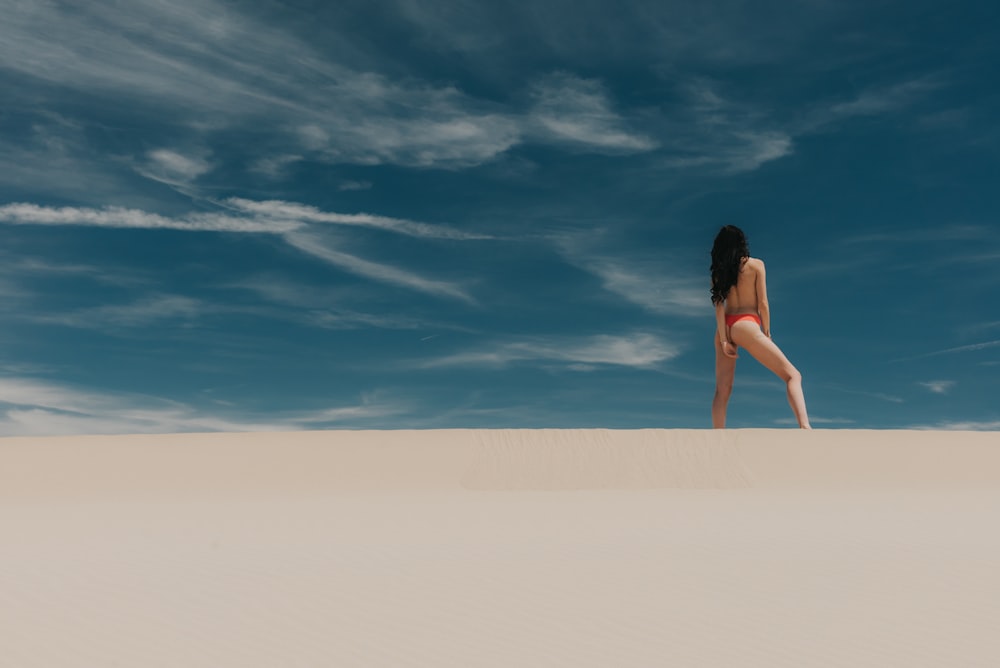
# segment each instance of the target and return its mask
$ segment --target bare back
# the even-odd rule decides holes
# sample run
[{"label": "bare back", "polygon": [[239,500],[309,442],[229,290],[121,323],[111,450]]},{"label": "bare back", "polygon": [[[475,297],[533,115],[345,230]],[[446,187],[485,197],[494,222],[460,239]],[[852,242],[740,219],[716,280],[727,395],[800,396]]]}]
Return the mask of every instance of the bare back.
[{"label": "bare back", "polygon": [[728,315],[749,313],[750,314],[760,314],[762,301],[766,306],[766,293],[763,280],[764,274],[764,266],[762,261],[756,258],[746,258],[741,268],[736,284],[730,289],[725,298],[725,313]]}]

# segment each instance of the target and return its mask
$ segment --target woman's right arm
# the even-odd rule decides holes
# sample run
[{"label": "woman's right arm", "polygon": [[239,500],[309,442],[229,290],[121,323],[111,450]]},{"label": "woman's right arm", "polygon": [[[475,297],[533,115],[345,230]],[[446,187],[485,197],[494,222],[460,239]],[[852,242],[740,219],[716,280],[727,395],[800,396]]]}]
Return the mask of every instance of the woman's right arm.
[{"label": "woman's right arm", "polygon": [[757,267],[757,274],[755,283],[758,312],[761,319],[763,333],[770,338],[771,334],[769,305],[767,295],[765,266],[762,260],[758,260]]}]

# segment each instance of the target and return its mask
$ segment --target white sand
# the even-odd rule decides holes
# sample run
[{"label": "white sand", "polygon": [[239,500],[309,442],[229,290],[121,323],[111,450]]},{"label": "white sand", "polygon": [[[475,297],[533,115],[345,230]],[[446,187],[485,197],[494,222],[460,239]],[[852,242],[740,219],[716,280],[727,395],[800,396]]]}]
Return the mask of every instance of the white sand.
[{"label": "white sand", "polygon": [[1000,658],[1000,433],[754,430],[710,431],[466,431],[456,430],[37,438],[0,438],[0,665],[22,668],[101,667],[402,667],[905,666],[994,667]]}]

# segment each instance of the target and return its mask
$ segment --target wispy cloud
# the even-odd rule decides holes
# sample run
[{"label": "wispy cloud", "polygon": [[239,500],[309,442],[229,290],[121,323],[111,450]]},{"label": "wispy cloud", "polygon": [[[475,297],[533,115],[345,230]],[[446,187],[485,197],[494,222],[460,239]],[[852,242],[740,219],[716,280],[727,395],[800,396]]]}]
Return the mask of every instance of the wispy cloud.
[{"label": "wispy cloud", "polygon": [[228,206],[245,214],[196,213],[174,218],[140,210],[111,207],[101,209],[70,207],[46,207],[25,203],[0,205],[0,223],[28,225],[72,225],[102,227],[148,229],[170,229],[195,232],[214,231],[218,232],[279,234],[291,246],[346,271],[374,280],[401,286],[436,296],[456,299],[469,303],[476,301],[462,288],[450,283],[428,279],[402,269],[364,259],[333,248],[313,234],[301,231],[311,223],[335,223],[344,225],[372,227],[410,236],[466,240],[489,238],[485,236],[413,221],[363,214],[342,214],[322,212],[313,207],[282,201],[255,202],[243,199],[227,200]]},{"label": "wispy cloud", "polygon": [[[795,24],[796,30],[780,30],[743,7],[725,1],[697,11],[674,4],[634,2],[627,11],[609,13],[598,6],[559,2],[500,10],[472,2],[425,6],[406,0],[395,1],[392,13],[413,32],[413,41],[435,50],[458,50],[477,57],[485,76],[510,77],[525,49],[533,53],[532,63],[588,63],[599,54],[614,61],[624,55],[670,72],[663,79],[689,81],[682,105],[657,111],[631,108],[614,99],[603,80],[566,71],[531,71],[509,102],[476,94],[453,84],[400,75],[409,65],[392,61],[399,54],[376,53],[345,15],[366,16],[363,9],[325,13],[322,43],[296,24],[296,12],[268,12],[266,18],[219,0],[132,0],[127,12],[97,2],[71,8],[55,2],[17,3],[7,7],[0,28],[0,72],[8,72],[36,96],[70,91],[113,98],[131,113],[183,137],[178,146],[222,144],[235,131],[253,132],[255,143],[249,169],[279,178],[289,165],[306,158],[334,163],[451,168],[479,166],[528,141],[602,153],[665,152],[665,166],[700,166],[732,172],[750,171],[794,152],[794,137],[850,117],[888,113],[908,105],[941,85],[941,77],[928,76],[863,90],[851,100],[822,100],[803,122],[785,124],[769,116],[767,108],[729,98],[720,83],[699,79],[668,63],[672,54],[687,63],[759,62],[823,32],[828,20],[846,10],[811,3],[797,11],[783,6],[783,25]],[[144,174],[173,185],[203,177],[214,164],[205,155],[174,147],[142,149],[133,161]],[[600,39],[594,38],[593,25],[602,25]]]},{"label": "wispy cloud", "polygon": [[582,266],[598,276],[606,289],[654,313],[689,316],[704,316],[708,310],[704,281],[688,276],[670,275],[652,263],[640,264],[617,258],[590,258],[581,262]]},{"label": "wispy cloud", "polygon": [[177,218],[173,218],[140,210],[119,207],[91,208],[67,207],[48,207],[27,203],[15,203],[0,206],[0,223],[31,225],[70,225],[117,228],[150,229],[171,229],[187,231],[209,231],[243,233],[269,233],[278,234],[301,228],[303,223],[292,221],[258,220],[248,216],[234,216],[218,213],[193,213]]},{"label": "wispy cloud", "polygon": [[124,201],[134,201],[139,197],[123,184],[124,174],[131,175],[132,170],[113,160],[107,160],[100,150],[93,146],[80,125],[55,114],[40,112],[28,128],[1,128],[0,139],[0,184],[12,188],[15,192],[48,197],[55,195],[72,198],[76,201],[107,201],[107,197],[122,197]]},{"label": "wispy cloud", "polygon": [[660,315],[703,316],[710,311],[706,278],[670,270],[671,264],[668,258],[661,257],[649,258],[632,252],[616,255],[594,249],[604,243],[600,231],[593,231],[586,236],[576,235],[560,235],[552,238],[553,243],[568,262],[598,277],[605,289],[648,311]]},{"label": "wispy cloud", "polygon": [[179,295],[160,294],[147,296],[129,304],[106,305],[52,313],[33,313],[20,316],[21,319],[40,323],[61,325],[70,327],[101,330],[113,333],[122,329],[143,328],[165,323],[177,326],[183,323],[191,324],[206,314],[219,312],[220,308],[199,300]]},{"label": "wispy cloud", "polygon": [[950,380],[937,380],[933,381],[919,382],[918,384],[924,387],[933,393],[940,394],[946,394],[956,385],[956,381]]},{"label": "wispy cloud", "polygon": [[338,250],[327,245],[316,235],[295,232],[283,236],[287,243],[296,248],[343,270],[378,281],[397,285],[439,297],[446,297],[474,304],[475,300],[463,289],[451,283],[424,278],[418,275],[390,266],[363,259]]},{"label": "wispy cloud", "polygon": [[871,86],[857,93],[852,99],[824,100],[818,103],[790,125],[790,132],[796,136],[827,132],[832,131],[843,123],[859,117],[888,116],[909,108],[946,84],[940,75],[927,75],[917,78]]},{"label": "wispy cloud", "polygon": [[191,231],[258,232],[280,234],[300,229],[307,223],[324,223],[381,229],[414,237],[467,240],[492,239],[489,235],[462,231],[450,227],[370,214],[347,214],[321,211],[315,207],[286,201],[254,201],[241,198],[230,198],[220,204],[241,214],[235,215],[223,213],[193,213],[178,217],[170,217],[135,209],[116,207],[93,208],[69,207],[49,207],[28,203],[13,203],[0,206],[0,222],[30,225],[73,225],[105,227],[149,229],[173,229]]},{"label": "wispy cloud", "polygon": [[335,330],[342,330],[372,327],[385,329],[439,331],[469,331],[469,327],[410,316],[396,312],[382,313],[364,312],[345,307],[342,303],[356,300],[356,295],[341,293],[327,286],[320,287],[288,280],[278,275],[265,275],[224,284],[225,288],[252,292],[258,299],[275,306],[276,311],[271,317],[299,322],[306,325]]},{"label": "wispy cloud", "polygon": [[439,93],[439,99],[430,101],[428,109],[419,99],[399,100],[398,105],[404,108],[423,109],[421,117],[401,118],[384,111],[382,115],[355,112],[356,119],[351,121],[324,119],[327,125],[327,141],[306,146],[325,161],[371,165],[387,163],[421,167],[457,168],[475,166],[489,161],[522,141],[522,131],[517,119],[502,113],[475,114],[462,108],[477,106],[472,100],[464,101],[456,90]]},{"label": "wispy cloud", "polygon": [[827,122],[850,117],[882,114],[900,109],[910,105],[927,94],[941,87],[942,83],[937,77],[926,76],[920,78],[896,83],[888,86],[864,90],[854,99],[833,105],[820,115],[820,122]]},{"label": "wispy cloud", "polygon": [[[142,433],[293,431],[323,427],[345,427],[375,424],[388,417],[409,414],[414,409],[410,403],[384,400],[375,393],[362,395],[360,403],[312,410],[277,413],[270,419],[262,420],[257,416],[245,417],[221,409],[216,413],[180,402],[147,395],[111,392],[29,378],[7,377],[0,378],[0,436],[27,436]],[[227,402],[214,402],[221,406]]]},{"label": "wispy cloud", "polygon": [[838,392],[872,398],[893,403],[905,403],[903,398],[890,394],[879,392],[872,392],[864,390],[859,390],[852,388],[847,388],[834,384],[822,384],[823,389],[832,390]]},{"label": "wispy cloud", "polygon": [[[264,120],[269,128],[258,152],[289,156],[288,145],[331,162],[384,163],[447,167],[484,163],[521,140],[518,120],[448,86],[433,86],[414,81],[396,82],[372,71],[359,71],[336,63],[306,41],[275,23],[266,23],[214,0],[180,0],[170,3],[135,0],[126,12],[95,4],[66,11],[54,2],[8,7],[0,28],[0,68],[42,84],[90,94],[96,91],[129,102],[134,114],[150,117],[168,109],[175,128],[186,126],[196,136],[222,129],[252,129]],[[193,166],[168,159],[169,166],[190,173]],[[315,128],[310,141],[296,141],[307,128]]]},{"label": "wispy cloud", "polygon": [[288,424],[252,421],[242,422],[210,415],[180,403],[147,396],[118,394],[94,391],[35,379],[7,377],[0,379],[0,434],[8,436],[39,435],[136,433],[162,433],[204,431],[267,431],[287,429]]},{"label": "wispy cloud", "polygon": [[962,328],[963,331],[974,333],[980,333],[992,330],[1000,329],[1000,320],[996,320],[992,321],[989,321],[973,324]]},{"label": "wispy cloud", "polygon": [[662,134],[670,138],[664,142],[665,159],[661,163],[668,167],[715,169],[730,173],[755,171],[767,163],[794,154],[796,138],[813,133],[829,131],[838,123],[854,117],[890,114],[909,107],[943,84],[935,77],[925,77],[867,89],[852,99],[834,102],[826,100],[816,110],[807,110],[800,119],[778,118],[767,108],[733,98],[719,82],[702,77],[690,80],[679,89],[683,103],[674,108]]},{"label": "wispy cloud", "polygon": [[[19,276],[28,274],[47,275],[72,275],[100,281],[108,275],[110,268],[81,263],[59,263],[35,257],[16,256],[8,252],[0,251],[0,273]],[[116,284],[125,279],[121,276],[114,276],[109,282]]]},{"label": "wispy cloud", "polygon": [[680,354],[679,347],[655,335],[644,332],[621,336],[603,335],[581,338],[554,337],[549,339],[524,339],[519,341],[495,343],[486,348],[459,353],[423,362],[418,365],[424,368],[466,366],[489,366],[502,367],[517,363],[533,361],[563,364],[571,370],[590,371],[600,366],[610,365],[649,369]]},{"label": "wispy cloud", "polygon": [[[59,89],[110,94],[150,120],[169,110],[171,132],[184,134],[193,146],[211,146],[218,133],[245,130],[256,137],[251,170],[279,178],[288,166],[305,158],[329,162],[457,168],[481,165],[525,142],[555,144],[575,150],[617,154],[667,150],[667,164],[678,166],[704,165],[736,172],[751,170],[793,152],[792,136],[746,105],[731,102],[704,80],[692,85],[686,109],[669,109],[665,120],[650,109],[632,110],[616,101],[602,80],[565,71],[533,72],[513,101],[502,103],[466,92],[453,85],[386,76],[373,67],[354,69],[324,46],[314,45],[281,21],[263,21],[216,0],[181,0],[166,4],[149,0],[134,0],[126,13],[93,4],[70,13],[53,4],[10,8],[0,29],[0,68]],[[172,185],[200,178],[214,166],[202,151],[166,147],[144,152],[134,162],[143,174]],[[642,26],[646,50],[663,51],[664,16],[684,14],[645,6],[627,21]],[[442,25],[435,12],[403,3],[400,14],[432,27]],[[843,115],[886,105],[873,95],[846,105],[836,113]],[[334,42],[351,42],[351,30],[331,20],[327,29]],[[524,27],[533,26],[551,35],[551,27],[534,23],[551,9],[526,10]],[[478,28],[491,27],[474,41],[485,45],[494,25],[489,19]],[[703,52],[718,54],[720,40],[712,35]],[[465,16],[492,12],[469,6],[459,13]],[[893,92],[893,99],[906,97],[906,85]],[[680,44],[675,23],[669,44]],[[698,42],[689,36],[682,41],[690,46]],[[676,16],[693,27],[690,16]],[[651,15],[647,25],[638,17]]]},{"label": "wispy cloud", "polygon": [[324,212],[314,207],[297,203],[276,200],[264,201],[255,201],[239,198],[226,199],[224,204],[237,210],[251,214],[256,217],[271,220],[325,223],[376,228],[415,237],[449,239],[472,240],[491,239],[489,235],[467,232],[442,225],[435,225],[419,222],[364,213],[358,214],[348,214]]},{"label": "wispy cloud", "polygon": [[355,424],[382,420],[389,417],[410,413],[411,407],[404,404],[384,403],[374,396],[363,396],[360,404],[355,405],[334,407],[301,414],[290,419],[294,424],[314,428],[320,425],[328,425],[333,426],[346,424]]},{"label": "wispy cloud", "polygon": [[899,362],[957,353],[972,352],[996,347],[1000,346],[1000,340],[989,341],[949,348],[908,357],[889,360],[892,362]]},{"label": "wispy cloud", "polygon": [[766,112],[749,103],[732,100],[724,94],[721,84],[702,78],[687,82],[678,89],[682,101],[672,110],[663,133],[670,135],[669,143],[665,143],[663,165],[673,169],[696,168],[732,173],[753,171],[767,163],[794,153],[793,135],[775,120],[769,118]]},{"label": "wispy cloud", "polygon": [[[886,270],[926,273],[947,271],[956,266],[980,271],[980,275],[970,281],[988,283],[1000,281],[1000,274],[990,271],[990,267],[1000,258],[1000,244],[991,225],[941,221],[922,227],[912,226],[903,233],[899,231],[875,228],[864,233],[851,235],[840,239],[836,243],[847,247],[848,252],[838,252],[837,257],[847,257]],[[922,247],[936,249],[932,255],[918,258],[922,251]]]},{"label": "wispy cloud", "polygon": [[255,159],[249,167],[249,171],[256,174],[260,174],[276,180],[286,178],[290,170],[291,166],[302,161],[305,157],[301,154],[283,153],[272,155],[268,155]]},{"label": "wispy cloud", "polygon": [[584,146],[589,149],[616,152],[640,152],[655,149],[659,144],[652,138],[636,132],[629,131],[623,118],[612,110],[610,100],[603,86],[599,81],[585,79],[564,73],[554,75],[534,85],[533,92],[535,103],[531,118],[538,127],[537,131],[559,142]]},{"label": "wispy cloud", "polygon": [[766,163],[793,154],[793,138],[782,131],[748,130],[730,133],[726,136],[720,136],[704,143],[690,143],[686,146],[678,144],[679,151],[664,160],[662,164],[669,167],[678,169],[703,167],[708,168],[721,168],[724,172],[735,173],[754,171]]},{"label": "wispy cloud", "polygon": [[147,152],[145,158],[132,165],[136,172],[148,178],[168,185],[183,193],[196,195],[190,184],[213,168],[212,164],[204,155],[192,154],[184,154],[174,149],[158,149]]}]

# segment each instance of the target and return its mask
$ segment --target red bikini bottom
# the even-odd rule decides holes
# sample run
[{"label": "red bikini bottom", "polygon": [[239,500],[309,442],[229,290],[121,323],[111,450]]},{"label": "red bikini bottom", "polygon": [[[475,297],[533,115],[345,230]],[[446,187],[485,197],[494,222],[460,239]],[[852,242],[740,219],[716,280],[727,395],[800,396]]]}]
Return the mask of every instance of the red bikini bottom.
[{"label": "red bikini bottom", "polygon": [[756,314],[744,313],[742,314],[730,314],[725,316],[725,323],[727,327],[731,327],[735,323],[741,320],[750,319],[756,322],[758,326],[763,326],[760,317]]}]

